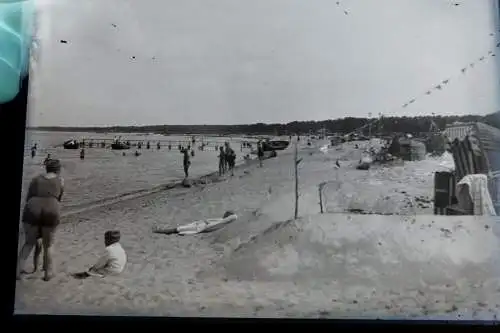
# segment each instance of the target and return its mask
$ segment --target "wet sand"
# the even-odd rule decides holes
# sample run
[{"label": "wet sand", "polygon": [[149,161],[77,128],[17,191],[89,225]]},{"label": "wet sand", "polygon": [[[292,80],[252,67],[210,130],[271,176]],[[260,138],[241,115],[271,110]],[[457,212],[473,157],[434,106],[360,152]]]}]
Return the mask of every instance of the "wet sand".
[{"label": "wet sand", "polygon": [[[288,222],[293,214],[293,161],[290,152],[279,154],[278,158],[266,160],[263,169],[255,164],[239,167],[233,176],[206,184],[198,184],[189,189],[170,189],[66,216],[56,236],[56,277],[47,283],[39,275],[27,276],[17,284],[15,313],[87,314],[202,316],[301,317],[426,317],[495,318],[499,308],[500,273],[493,267],[498,267],[498,231],[491,218],[463,217],[436,217],[427,215],[428,207],[416,207],[412,211],[415,222],[407,216],[361,215],[338,212],[319,215],[317,185],[323,181],[340,179],[343,183],[356,184],[368,179],[379,182],[351,198],[388,196],[396,203],[401,196],[419,197],[432,195],[432,171],[439,167],[440,161],[410,162],[399,168],[377,168],[367,171],[354,170],[353,165],[360,155],[347,144],[343,150],[330,150],[326,155],[313,148],[301,150],[300,185],[301,196],[299,221]],[[70,274],[89,268],[103,249],[103,232],[110,229],[119,229],[122,233],[122,244],[128,255],[128,265],[120,277],[73,279]],[[154,226],[175,226],[201,219],[220,217],[229,209],[240,216],[237,221],[216,232],[191,236],[162,235],[151,232]],[[372,202],[356,200],[358,206],[370,211]],[[453,254],[458,247],[471,252],[458,258]],[[427,258],[410,256],[420,247]],[[458,227],[457,238],[442,231]],[[341,171],[332,168],[337,158],[341,159]],[[437,226],[426,227],[432,218]],[[449,270],[436,270],[441,264]],[[345,201],[345,209],[353,204]],[[407,193],[397,192],[404,187]]]}]

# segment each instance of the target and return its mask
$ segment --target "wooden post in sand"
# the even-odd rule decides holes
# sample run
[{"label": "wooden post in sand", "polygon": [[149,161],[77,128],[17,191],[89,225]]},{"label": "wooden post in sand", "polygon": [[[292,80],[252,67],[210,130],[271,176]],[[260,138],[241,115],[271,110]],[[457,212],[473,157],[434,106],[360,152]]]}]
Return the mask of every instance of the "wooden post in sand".
[{"label": "wooden post in sand", "polygon": [[298,160],[298,143],[296,140],[295,144],[294,157],[295,178],[295,205],[294,218],[297,219],[298,217],[298,202],[299,198],[298,185],[298,165],[300,162],[300,160]]},{"label": "wooden post in sand", "polygon": [[318,189],[319,187],[319,197],[320,211],[322,215],[324,213],[323,208],[323,200],[322,196],[323,188],[325,184],[324,182],[320,184],[319,183]]}]

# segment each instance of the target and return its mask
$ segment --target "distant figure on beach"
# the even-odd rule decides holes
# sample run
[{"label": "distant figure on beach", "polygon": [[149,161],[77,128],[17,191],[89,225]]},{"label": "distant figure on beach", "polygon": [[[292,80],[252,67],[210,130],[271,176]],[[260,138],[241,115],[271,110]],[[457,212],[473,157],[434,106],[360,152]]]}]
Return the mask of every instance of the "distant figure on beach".
[{"label": "distant figure on beach", "polygon": [[36,151],[37,149],[35,145],[33,147],[32,145],[31,152],[31,156],[33,159],[36,155]]},{"label": "distant figure on beach", "polygon": [[191,156],[194,157],[195,156],[195,152],[193,148],[191,151]]},{"label": "distant figure on beach", "polygon": [[183,152],[183,164],[185,176],[185,178],[188,178],[189,174],[189,168],[191,164],[190,157],[187,149],[184,149]]},{"label": "distant figure on beach", "polygon": [[234,176],[234,170],[236,155],[234,151],[230,146],[229,142],[226,142],[225,145],[226,145],[225,156],[226,160],[227,170],[231,171],[231,176]]},{"label": "distant figure on beach", "polygon": [[126,156],[126,153],[124,152],[122,152],[122,156]]},{"label": "distant figure on beach", "polygon": [[160,150],[161,148],[161,144],[158,140],[157,145],[157,150]]},{"label": "distant figure on beach", "polygon": [[219,160],[219,176],[225,175],[226,165],[225,166],[226,161],[224,149],[221,145],[220,150],[220,152],[218,156]]},{"label": "distant figure on beach", "polygon": [[178,146],[178,150],[181,151],[182,151],[182,147],[180,143]]},{"label": "distant figure on beach", "polygon": [[106,231],[104,235],[105,253],[100,257],[95,265],[91,267],[88,271],[89,275],[97,275],[102,277],[110,275],[117,275],[121,273],[124,269],[126,265],[127,260],[127,256],[125,251],[120,243],[121,235],[120,231],[116,230],[112,231]]},{"label": "distant figure on beach", "polygon": [[48,156],[44,159],[43,164],[45,167],[47,164],[51,159],[51,155],[50,153],[46,155]]},{"label": "distant figure on beach", "polygon": [[141,155],[141,154],[137,149],[135,152],[135,156],[137,157]]},{"label": "distant figure on beach", "polygon": [[187,149],[188,151],[191,150],[191,145],[188,144]]},{"label": "distant figure on beach", "polygon": [[82,161],[85,157],[85,150],[83,147],[80,152],[80,158]]},{"label": "distant figure on beach", "polygon": [[168,144],[168,150],[170,151],[172,147],[171,144]]},{"label": "distant figure on beach", "polygon": [[262,144],[262,142],[259,142],[257,145],[257,150],[259,162],[260,167],[262,167],[263,166],[264,152]]},{"label": "distant figure on beach", "polygon": [[[46,281],[50,280],[53,276],[52,265],[52,256],[54,237],[55,232],[60,220],[60,202],[62,198],[64,190],[64,181],[60,175],[61,165],[59,160],[51,159],[46,163],[46,174],[35,177],[30,183],[22,216],[23,226],[24,224],[25,239],[18,258],[17,275],[17,279],[21,279],[21,274],[27,272],[24,270],[26,261],[41,237],[44,255],[43,259],[44,279]],[[38,260],[41,250],[39,245],[35,252],[34,263],[38,266]]]},{"label": "distant figure on beach", "polygon": [[149,151],[150,147],[150,142],[148,141],[146,145],[146,147]]},{"label": "distant figure on beach", "polygon": [[101,143],[101,148],[105,148],[106,143],[104,141],[102,142]]}]

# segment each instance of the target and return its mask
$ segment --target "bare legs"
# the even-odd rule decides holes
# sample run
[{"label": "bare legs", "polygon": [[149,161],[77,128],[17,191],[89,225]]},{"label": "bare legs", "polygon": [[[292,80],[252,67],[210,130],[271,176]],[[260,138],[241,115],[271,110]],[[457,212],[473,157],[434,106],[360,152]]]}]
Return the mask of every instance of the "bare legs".
[{"label": "bare legs", "polygon": [[26,262],[34,247],[35,248],[34,261],[34,267],[33,272],[37,271],[40,255],[43,247],[43,260],[44,280],[49,281],[53,275],[52,269],[53,243],[55,228],[53,227],[41,227],[41,234],[42,238],[41,243],[37,240],[39,235],[39,227],[27,224],[24,225],[25,235],[25,241],[18,257],[17,279],[20,279],[22,273],[26,274],[25,267]]},{"label": "bare legs", "polygon": [[[42,241],[41,239],[37,239],[35,247],[35,250],[33,260],[33,269],[32,273],[35,273],[38,269],[40,256],[42,252]],[[45,266],[44,265],[43,270],[45,270]]]},{"label": "bare legs", "polygon": [[26,273],[25,268],[25,264],[27,259],[36,245],[37,241],[39,228],[33,225],[24,223],[25,238],[24,243],[20,251],[18,258],[17,273],[16,275],[17,279],[20,279],[22,273]]},{"label": "bare legs", "polygon": [[42,227],[42,243],[44,255],[44,280],[46,281],[50,280],[53,276],[53,246],[55,230],[55,227]]}]

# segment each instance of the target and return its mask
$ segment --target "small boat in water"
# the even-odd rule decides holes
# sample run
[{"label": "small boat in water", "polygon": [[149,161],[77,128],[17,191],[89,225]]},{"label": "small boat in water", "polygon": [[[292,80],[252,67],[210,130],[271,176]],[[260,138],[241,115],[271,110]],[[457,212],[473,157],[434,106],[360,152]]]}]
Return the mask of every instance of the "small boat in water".
[{"label": "small boat in water", "polygon": [[78,141],[74,140],[69,140],[63,143],[64,150],[65,149],[79,149],[80,145]]},{"label": "small boat in water", "polygon": [[264,151],[270,151],[283,150],[287,148],[289,146],[290,142],[285,140],[273,140],[269,141],[263,142],[262,146]]},{"label": "small boat in water", "polygon": [[113,142],[111,145],[111,149],[114,150],[121,150],[130,149],[130,145],[126,144],[128,143],[120,142]]}]

